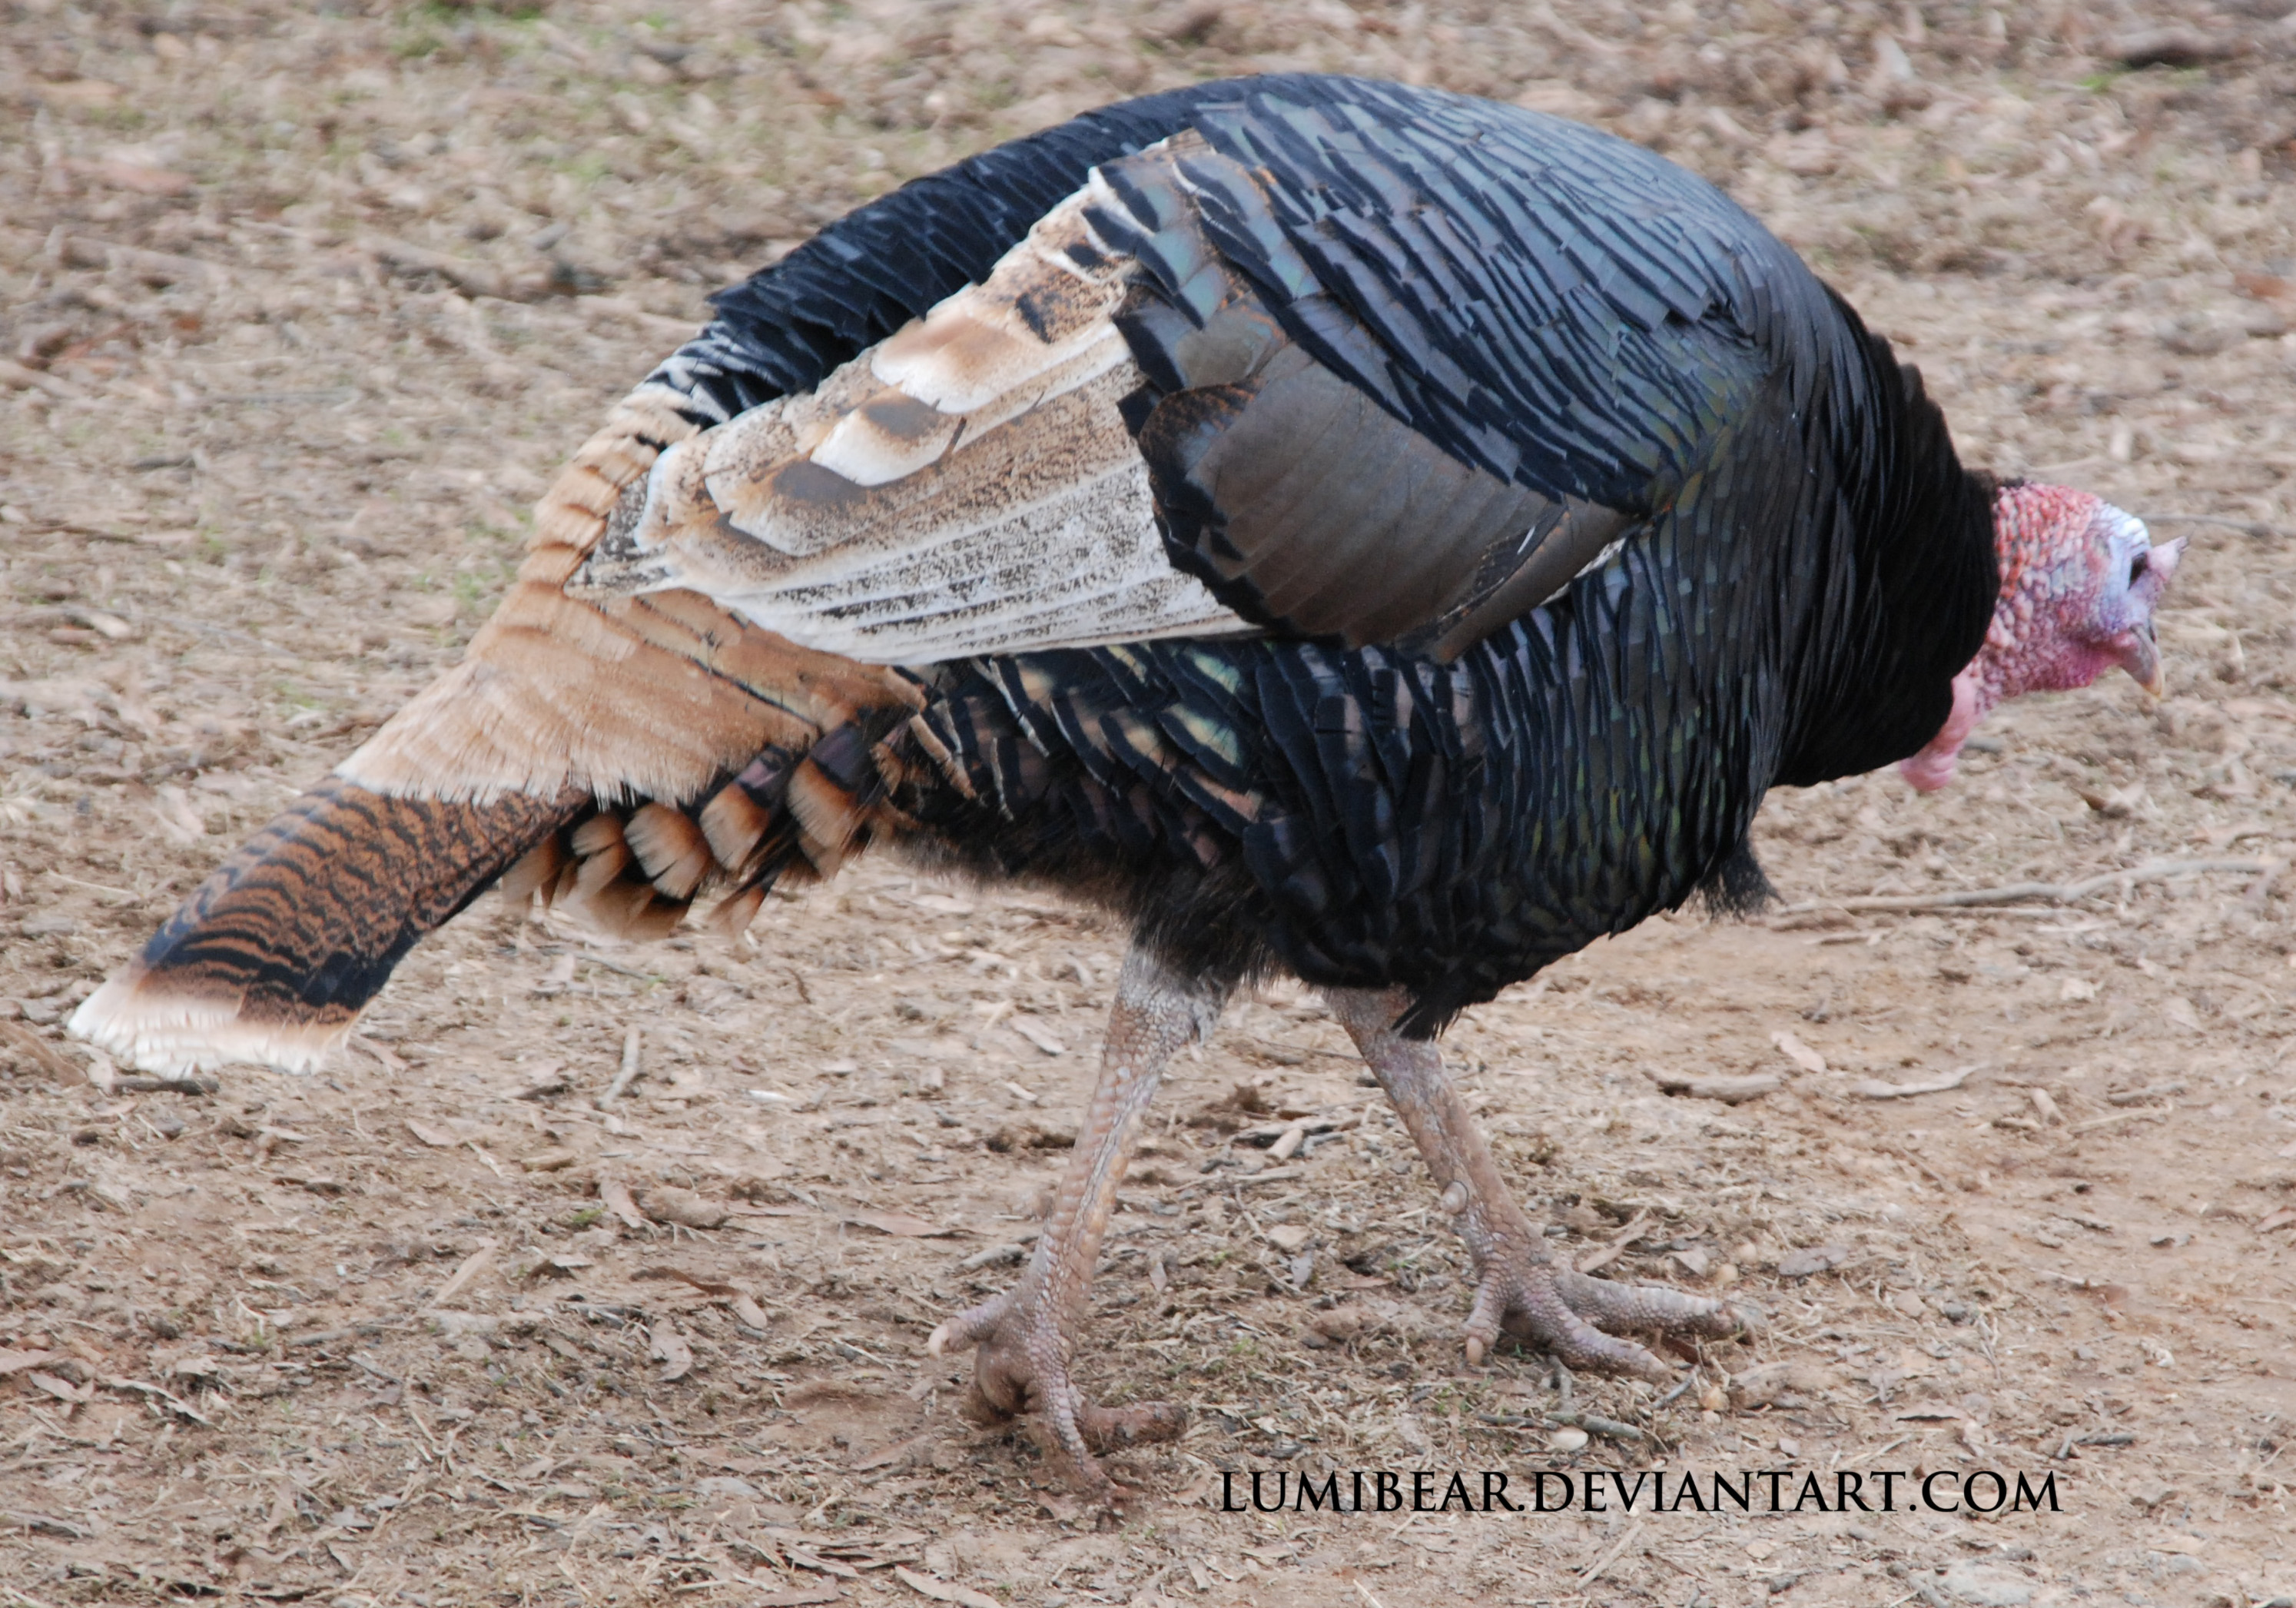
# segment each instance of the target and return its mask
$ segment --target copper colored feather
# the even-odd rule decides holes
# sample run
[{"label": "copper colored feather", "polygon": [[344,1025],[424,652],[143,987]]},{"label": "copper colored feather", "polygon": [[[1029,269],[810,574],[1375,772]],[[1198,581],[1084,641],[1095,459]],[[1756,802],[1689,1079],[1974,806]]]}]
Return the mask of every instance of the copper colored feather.
[{"label": "copper colored feather", "polygon": [[674,900],[689,900],[714,864],[711,849],[701,827],[684,812],[650,802],[636,811],[624,827],[625,840],[642,869],[660,893]]}]

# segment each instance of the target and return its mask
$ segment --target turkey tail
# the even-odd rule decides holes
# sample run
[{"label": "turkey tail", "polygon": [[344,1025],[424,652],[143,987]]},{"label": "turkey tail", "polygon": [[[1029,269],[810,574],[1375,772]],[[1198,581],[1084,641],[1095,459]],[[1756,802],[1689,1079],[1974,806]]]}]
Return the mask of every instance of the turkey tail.
[{"label": "turkey tail", "polygon": [[89,997],[72,1018],[71,1030],[139,1067],[175,1071],[221,1060],[253,1060],[295,1071],[309,1070],[348,1035],[358,1013],[418,939],[452,917],[522,854],[581,807],[579,794],[555,800],[510,793],[488,803],[388,797],[332,776],[299,799],[219,866],[151,940],[139,958]]},{"label": "turkey tail", "polygon": [[567,903],[607,931],[636,939],[667,934],[701,893],[730,890],[727,920],[746,923],[776,876],[831,870],[866,837],[882,788],[868,759],[874,736],[922,706],[920,688],[898,672],[798,646],[686,590],[578,601],[562,588],[667,446],[696,433],[666,388],[649,384],[632,395],[575,456],[537,506],[535,530],[512,589],[460,661],[230,859],[186,902],[136,961],[90,997],[73,1019],[73,1030],[134,1064],[160,1071],[244,1059],[308,1071],[338,1043],[408,948],[499,877],[514,898]]}]

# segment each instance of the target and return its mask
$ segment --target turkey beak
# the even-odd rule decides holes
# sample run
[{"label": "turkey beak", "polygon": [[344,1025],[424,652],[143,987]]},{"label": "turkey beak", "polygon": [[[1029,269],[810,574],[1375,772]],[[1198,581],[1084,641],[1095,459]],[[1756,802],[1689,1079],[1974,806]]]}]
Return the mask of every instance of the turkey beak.
[{"label": "turkey beak", "polygon": [[2165,677],[2158,650],[2152,624],[2149,620],[2128,632],[2119,659],[2120,665],[2152,697],[2158,699],[2164,695]]}]

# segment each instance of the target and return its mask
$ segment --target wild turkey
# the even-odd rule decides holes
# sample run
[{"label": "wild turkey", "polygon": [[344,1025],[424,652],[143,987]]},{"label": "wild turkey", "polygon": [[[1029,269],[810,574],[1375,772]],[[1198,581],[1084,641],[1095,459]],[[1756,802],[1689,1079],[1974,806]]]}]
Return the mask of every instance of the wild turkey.
[{"label": "wild turkey", "polygon": [[1283,970],[1320,988],[1401,1112],[1480,1269],[1466,1341],[1475,1359],[1507,1329],[1578,1364],[1660,1374],[1666,1365],[1603,1326],[1718,1335],[1743,1316],[1710,1299],[1577,1275],[1549,1257],[1442,1072],[1432,1038],[1464,1008],[1702,890],[1734,907],[1767,894],[1746,836],[1764,792],[1905,761],[1918,785],[1941,785],[1974,721],[2002,697],[2083,685],[2116,662],[2158,687],[2150,614],[2179,551],[2089,496],[1966,472],[1921,383],[1795,256],[1717,191],[1652,154],[1584,127],[1451,94],[1336,78],[1276,77],[1206,85],[1114,106],[980,155],[872,203],[717,300],[717,318],[618,406],[549,491],[517,583],[463,660],[228,861],[73,1021],[88,1038],[149,1068],[239,1057],[306,1068],[339,1040],[409,947],[496,881],[632,935],[666,933],[705,895],[739,929],[777,881],[826,876],[866,844],[890,843],[971,876],[1043,882],[1113,908],[1132,924],[1096,1094],[1034,1258],[1014,1291],[942,1325],[932,1347],[980,1343],[972,1410],[1041,1413],[1055,1460],[1088,1493],[1112,1493],[1094,1450],[1174,1431],[1177,1410],[1087,1406],[1069,1371],[1086,1284],[1137,1119],[1173,1051],[1205,1033],[1241,980]]}]

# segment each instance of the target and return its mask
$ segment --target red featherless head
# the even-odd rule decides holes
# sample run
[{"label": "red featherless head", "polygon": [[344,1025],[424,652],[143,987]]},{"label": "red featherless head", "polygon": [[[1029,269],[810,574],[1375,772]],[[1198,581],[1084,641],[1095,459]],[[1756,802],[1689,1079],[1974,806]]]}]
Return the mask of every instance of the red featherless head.
[{"label": "red featherless head", "polygon": [[1901,772],[1915,788],[1930,792],[1952,780],[1962,744],[1996,704],[2023,693],[2081,688],[2118,665],[2157,697],[2163,686],[2152,620],[2153,609],[2173,576],[2185,544],[2183,538],[2155,547],[2143,521],[2089,494],[2058,486],[2013,483],[2001,488],[1994,507],[2002,587],[1986,640],[1976,657],[1955,677],[1953,713],[1925,749],[1900,764]]}]

